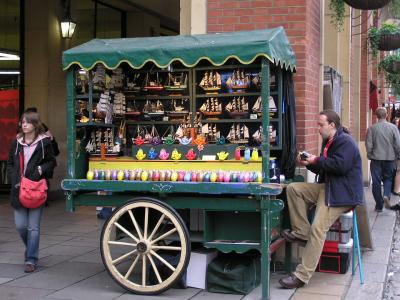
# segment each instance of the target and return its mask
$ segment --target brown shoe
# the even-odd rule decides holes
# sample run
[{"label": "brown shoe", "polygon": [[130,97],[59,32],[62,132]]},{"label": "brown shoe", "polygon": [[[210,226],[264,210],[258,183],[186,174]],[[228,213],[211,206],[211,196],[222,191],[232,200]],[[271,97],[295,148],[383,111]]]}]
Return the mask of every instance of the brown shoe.
[{"label": "brown shoe", "polygon": [[33,264],[28,263],[24,265],[26,266],[25,267],[24,272],[27,273],[31,273],[35,271],[36,270],[36,266]]},{"label": "brown shoe", "polygon": [[387,209],[390,209],[391,208],[390,199],[386,196],[384,196],[383,199],[384,203],[384,207]]},{"label": "brown shoe", "polygon": [[291,274],[286,277],[281,278],[279,281],[280,284],[283,288],[288,289],[293,289],[302,287],[306,284],[305,283],[298,279],[294,274]]},{"label": "brown shoe", "polygon": [[287,229],[282,232],[282,237],[288,242],[292,243],[296,243],[300,245],[301,246],[305,247],[306,243],[307,245],[307,240],[305,240],[298,238],[294,235],[291,233],[289,229]]}]

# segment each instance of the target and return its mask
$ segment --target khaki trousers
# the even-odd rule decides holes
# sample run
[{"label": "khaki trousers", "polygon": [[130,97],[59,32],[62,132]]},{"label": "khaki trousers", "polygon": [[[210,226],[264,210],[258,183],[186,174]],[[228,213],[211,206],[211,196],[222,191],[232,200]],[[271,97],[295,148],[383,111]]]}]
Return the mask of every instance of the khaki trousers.
[{"label": "khaki trousers", "polygon": [[[329,207],[325,205],[325,184],[307,183],[292,183],[287,186],[287,197],[293,236],[294,235],[299,238],[307,241],[300,264],[296,268],[294,275],[303,282],[308,283],[314,272],[317,266],[323,247],[326,238],[326,234],[330,227],[341,214],[349,211],[351,207]],[[308,221],[308,214],[309,208],[316,204],[316,209],[314,218],[312,224]]]}]

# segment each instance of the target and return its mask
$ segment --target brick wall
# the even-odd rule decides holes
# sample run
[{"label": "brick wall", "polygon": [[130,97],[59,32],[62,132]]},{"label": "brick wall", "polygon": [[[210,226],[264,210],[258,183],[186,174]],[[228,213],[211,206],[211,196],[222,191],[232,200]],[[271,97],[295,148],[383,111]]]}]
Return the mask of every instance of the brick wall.
[{"label": "brick wall", "polygon": [[297,61],[297,71],[294,77],[295,83],[297,130],[298,149],[306,149],[314,153],[318,152],[318,133],[316,129],[316,117],[319,110],[319,96],[320,74],[319,70],[320,52],[320,0],[314,0],[244,0],[240,1],[208,0],[207,30],[209,33],[260,29],[283,26],[294,50]]}]

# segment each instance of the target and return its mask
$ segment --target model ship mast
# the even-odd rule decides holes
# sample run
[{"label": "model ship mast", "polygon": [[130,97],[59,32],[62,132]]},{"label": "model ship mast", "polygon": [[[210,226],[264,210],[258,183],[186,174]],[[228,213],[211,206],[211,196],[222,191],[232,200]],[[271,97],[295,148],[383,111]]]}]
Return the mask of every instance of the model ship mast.
[{"label": "model ship mast", "polygon": [[211,93],[219,91],[221,88],[221,77],[219,73],[215,71],[206,71],[199,85],[206,93]]},{"label": "model ship mast", "polygon": [[231,128],[226,138],[232,143],[248,143],[249,135],[249,130],[247,126],[243,124],[243,125],[239,123],[237,124],[232,124]]}]

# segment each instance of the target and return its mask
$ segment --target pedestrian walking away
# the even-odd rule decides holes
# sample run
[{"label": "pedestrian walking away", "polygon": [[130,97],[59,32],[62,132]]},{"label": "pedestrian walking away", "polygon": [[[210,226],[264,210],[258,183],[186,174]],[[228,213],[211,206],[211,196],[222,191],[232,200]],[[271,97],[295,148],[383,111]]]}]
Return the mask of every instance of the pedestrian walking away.
[{"label": "pedestrian walking away", "polygon": [[[400,158],[400,136],[398,128],[393,124],[387,121],[386,122],[387,110],[383,107],[378,107],[375,112],[378,120],[377,123],[368,128],[365,144],[366,145],[367,157],[371,160],[370,165],[370,169],[372,177],[372,191],[375,202],[375,210],[380,213],[383,209],[383,206],[390,209],[390,197],[392,190],[392,185],[396,170],[396,159]],[[383,184],[383,195],[382,192],[382,182]]]},{"label": "pedestrian walking away", "polygon": [[[281,286],[288,289],[301,287],[308,283],[316,268],[323,249],[327,231],[340,215],[363,203],[364,199],[362,176],[362,162],[357,144],[345,128],[341,126],[340,117],[333,110],[325,110],[319,113],[318,120],[319,133],[323,140],[320,157],[310,154],[302,154],[297,157],[297,162],[312,172],[316,174],[316,183],[292,183],[287,186],[287,199],[292,230],[284,230],[283,236],[287,242],[296,243],[305,247],[300,263],[292,274],[280,279]],[[314,218],[311,225],[308,219],[308,213],[312,205],[316,207]]]},{"label": "pedestrian walking away", "polygon": [[[26,247],[25,254],[25,272],[29,273],[35,271],[37,267],[39,254],[40,226],[40,222],[44,205],[34,209],[24,208],[19,200],[19,189],[21,177],[21,168],[24,172],[23,176],[33,181],[38,181],[44,178],[47,180],[52,177],[56,162],[53,151],[51,140],[45,133],[44,129],[36,112],[26,112],[21,116],[19,130],[17,136],[12,142],[7,165],[7,173],[11,186],[10,197],[11,195],[11,204],[14,209],[15,224],[21,238]],[[23,157],[23,166],[20,165],[20,153]]]}]

